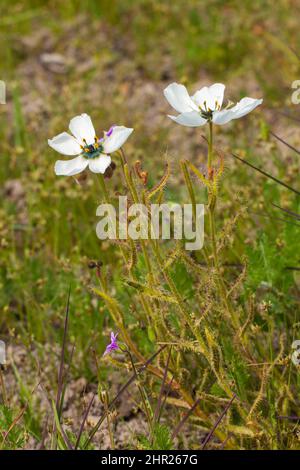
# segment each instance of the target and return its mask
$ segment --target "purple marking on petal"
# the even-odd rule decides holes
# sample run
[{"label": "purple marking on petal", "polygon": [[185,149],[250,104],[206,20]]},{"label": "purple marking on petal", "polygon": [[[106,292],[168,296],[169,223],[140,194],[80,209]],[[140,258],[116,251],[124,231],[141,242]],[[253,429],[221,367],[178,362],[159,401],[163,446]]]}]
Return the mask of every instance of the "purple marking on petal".
[{"label": "purple marking on petal", "polygon": [[106,136],[110,137],[113,131],[114,127],[117,127],[114,125],[112,125],[106,134]]}]

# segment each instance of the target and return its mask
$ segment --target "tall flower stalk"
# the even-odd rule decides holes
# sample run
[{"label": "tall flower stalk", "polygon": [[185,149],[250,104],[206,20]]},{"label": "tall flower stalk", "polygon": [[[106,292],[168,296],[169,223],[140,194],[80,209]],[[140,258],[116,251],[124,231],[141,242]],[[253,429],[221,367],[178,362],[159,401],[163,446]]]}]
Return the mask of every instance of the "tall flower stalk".
[{"label": "tall flower stalk", "polygon": [[214,180],[213,157],[213,123],[209,121],[209,130],[208,149],[207,164],[208,178],[211,183],[211,185],[208,190],[208,213],[213,261],[214,268],[217,276],[217,282],[220,296],[221,296],[224,306],[231,318],[235,328],[240,328],[240,323],[231,302],[226,293],[226,288],[220,268],[217,247],[215,215],[218,193],[218,186],[214,184]]},{"label": "tall flower stalk", "polygon": [[[213,166],[213,125],[223,125],[228,123],[233,120],[243,117],[249,113],[262,103],[262,99],[257,99],[246,97],[233,106],[229,104],[222,110],[225,86],[220,83],[216,83],[208,87],[206,86],[197,91],[193,96],[190,96],[185,86],[177,83],[171,83],[164,91],[164,95],[171,106],[179,113],[177,116],[169,115],[172,120],[178,124],[189,127],[201,127],[208,123],[209,127],[208,149],[207,162],[207,173],[206,177],[190,163],[190,166],[192,170],[200,180],[208,188],[208,213],[212,251],[213,265],[216,272],[217,278],[218,289],[224,305],[233,322],[234,328],[239,328],[239,320],[231,303],[227,296],[225,284],[220,269],[217,246],[215,220],[215,209],[217,201],[218,191],[218,179],[223,169],[215,174]],[[188,182],[188,188],[189,192],[192,197],[192,203],[195,204],[193,195],[191,192],[191,186]],[[188,181],[188,177],[185,171],[185,179]]]}]

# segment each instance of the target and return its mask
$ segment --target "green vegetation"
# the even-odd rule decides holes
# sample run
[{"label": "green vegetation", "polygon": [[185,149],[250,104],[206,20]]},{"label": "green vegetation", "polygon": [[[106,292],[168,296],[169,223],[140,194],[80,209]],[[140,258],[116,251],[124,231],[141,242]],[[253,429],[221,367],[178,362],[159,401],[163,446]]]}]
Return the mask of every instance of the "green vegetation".
[{"label": "green vegetation", "polygon": [[[199,449],[224,409],[228,409],[205,448],[254,449],[299,449],[298,421],[288,418],[300,416],[299,394],[300,368],[291,362],[293,340],[299,339],[299,219],[275,207],[274,204],[300,215],[299,192],[299,155],[273,137],[274,133],[300,149],[298,107],[291,104],[291,82],[300,78],[298,9],[291,1],[222,1],[80,0],[42,2],[38,0],[2,1],[0,7],[0,47],[2,52],[0,79],[7,83],[7,105],[0,105],[0,199],[0,338],[7,344],[8,362],[1,372],[0,439],[1,448],[82,448]],[[113,157],[117,168],[105,184],[110,199],[115,203],[118,193],[133,197],[132,186],[149,204],[152,187],[160,185],[152,199],[189,203],[191,186],[197,202],[211,203],[212,195],[218,199],[214,214],[219,268],[214,262],[208,216],[206,222],[205,250],[192,255],[173,242],[139,244],[102,242],[96,237],[96,207],[106,198],[101,179],[88,171],[77,178],[56,177],[53,169],[57,156],[46,140],[67,129],[70,118],[86,111],[99,130],[108,128],[115,123],[136,129],[126,144],[126,156],[131,174],[119,154]],[[191,92],[214,82],[226,83],[226,98],[236,102],[243,96],[264,97],[264,105],[245,118],[215,129],[214,165],[226,164],[216,194],[199,179],[193,168],[204,174],[207,160],[206,128],[185,128],[172,123],[166,116],[170,111],[162,90],[173,81],[186,84]],[[126,352],[102,358],[111,331],[117,331],[131,353],[132,364]],[[233,153],[280,180],[275,181],[233,157]],[[138,159],[149,180],[145,186],[135,168]],[[120,398],[111,402],[134,372],[136,376]],[[69,289],[71,291],[68,330],[64,326]],[[132,419],[138,426],[130,433],[125,422]],[[149,365],[139,374],[141,365],[151,357]],[[61,344],[65,344],[64,365],[61,360]],[[84,412],[95,394],[87,417]],[[65,372],[59,385],[58,370]],[[153,268],[149,272],[145,251]],[[167,343],[157,356],[152,355]],[[131,409],[124,411],[127,400]],[[102,425],[96,433],[98,419]],[[169,162],[170,176],[165,171]]]}]

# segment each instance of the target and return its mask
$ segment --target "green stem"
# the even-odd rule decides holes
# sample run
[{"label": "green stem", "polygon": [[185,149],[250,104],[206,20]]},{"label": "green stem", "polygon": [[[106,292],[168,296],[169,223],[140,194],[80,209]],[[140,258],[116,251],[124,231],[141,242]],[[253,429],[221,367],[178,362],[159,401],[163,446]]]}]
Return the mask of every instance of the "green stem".
[{"label": "green stem", "polygon": [[110,203],[110,200],[108,192],[106,186],[105,182],[104,177],[102,174],[99,174],[99,181],[102,191],[104,195],[105,201],[108,203]]},{"label": "green stem", "polygon": [[0,363],[0,381],[2,393],[2,398],[4,406],[5,405],[7,405],[7,397],[5,384],[2,372],[2,367]]},{"label": "green stem", "polygon": [[194,222],[195,224],[196,222],[196,199],[194,191],[190,177],[187,167],[186,163],[183,159],[180,163],[183,174],[190,198],[191,199]]},{"label": "green stem", "polygon": [[[104,178],[102,174],[99,174],[99,181],[104,198],[106,203],[111,203],[111,201],[107,189]],[[151,317],[151,308],[148,301],[147,301],[143,295],[141,295],[141,303],[145,312],[146,316],[146,317],[149,321]],[[120,246],[120,248],[125,264],[127,264],[127,259],[125,253],[125,252],[122,246]],[[134,280],[134,277],[132,271],[129,272],[130,278]]]},{"label": "green stem", "polygon": [[129,350],[127,348],[125,352],[129,356],[130,362],[134,373],[136,377],[136,382],[141,398],[145,414],[147,418],[149,427],[149,431],[152,436],[153,433],[153,412],[147,395],[146,391],[142,385],[141,384],[139,375],[137,371],[131,354]]},{"label": "green stem", "polygon": [[115,448],[115,444],[114,439],[111,422],[110,419],[108,404],[107,397],[105,399],[104,405],[106,417],[108,430],[111,445],[111,449],[114,450]]},{"label": "green stem", "polygon": [[195,328],[189,312],[188,311],[180,294],[178,291],[176,286],[168,271],[168,269],[165,265],[164,261],[161,256],[159,249],[153,242],[154,241],[150,239],[153,251],[156,257],[157,262],[161,271],[170,290],[175,298],[176,298],[179,309],[182,314],[184,320],[189,326],[189,327],[194,334],[199,343],[201,348],[204,355],[208,353],[205,343],[199,331]]},{"label": "green stem", "polygon": [[[140,203],[137,191],[131,177],[129,169],[127,163],[123,161],[123,170],[125,179],[135,204],[139,204]],[[150,259],[145,242],[142,238],[140,241],[146,265],[149,275],[151,283],[155,284],[154,283],[154,278],[153,274],[152,265]]]},{"label": "green stem", "polygon": [[[196,199],[194,190],[191,178],[188,170],[186,161],[182,160],[180,163],[183,174],[190,198],[191,199],[193,215],[193,222],[195,226],[196,227],[197,227],[196,214],[197,216],[196,205]],[[209,265],[209,258],[206,247],[204,245],[201,250],[203,254],[206,264]],[[199,254],[197,250],[196,255]]]},{"label": "green stem", "polygon": [[[218,257],[216,237],[215,216],[215,209],[217,201],[217,194],[210,192],[209,196],[208,211],[210,230],[211,242],[212,246],[213,264],[217,274],[217,282],[220,295],[222,299],[224,305],[236,329],[240,327],[239,320],[233,307],[230,301],[227,296],[226,287],[220,269],[219,261]],[[207,162],[208,172],[212,171],[213,149],[213,126],[212,122],[209,122],[209,129],[208,152],[208,157]]]},{"label": "green stem", "polygon": [[207,163],[208,169],[209,171],[212,167],[213,151],[213,124],[210,120],[209,125],[209,132],[208,151],[208,161]]}]

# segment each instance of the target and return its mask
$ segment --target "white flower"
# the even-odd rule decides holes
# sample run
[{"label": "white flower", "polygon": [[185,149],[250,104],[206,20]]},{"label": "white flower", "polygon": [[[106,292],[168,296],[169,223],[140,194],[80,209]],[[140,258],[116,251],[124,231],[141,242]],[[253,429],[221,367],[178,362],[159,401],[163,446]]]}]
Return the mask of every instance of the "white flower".
[{"label": "white flower", "polygon": [[189,95],[187,89],[183,85],[176,83],[172,83],[164,90],[164,94],[167,100],[174,109],[181,114],[177,116],[168,115],[171,119],[179,124],[190,127],[196,127],[201,126],[209,122],[219,125],[225,124],[234,119],[240,118],[249,113],[259,105],[261,104],[263,100],[246,97],[239,101],[235,106],[221,110],[223,100],[225,85],[218,83],[214,84],[209,87],[203,87],[192,96]]},{"label": "white flower", "polygon": [[69,126],[70,131],[73,135],[64,132],[48,140],[48,145],[61,154],[71,156],[77,155],[76,158],[64,161],[60,160],[56,161],[55,166],[55,174],[68,176],[75,175],[85,170],[87,166],[93,173],[104,173],[111,163],[111,158],[109,154],[114,152],[122,146],[134,129],[121,126],[112,126],[108,132],[104,132],[104,137],[100,139],[96,136],[93,124],[90,117],[86,114],[82,114],[71,119]]}]

